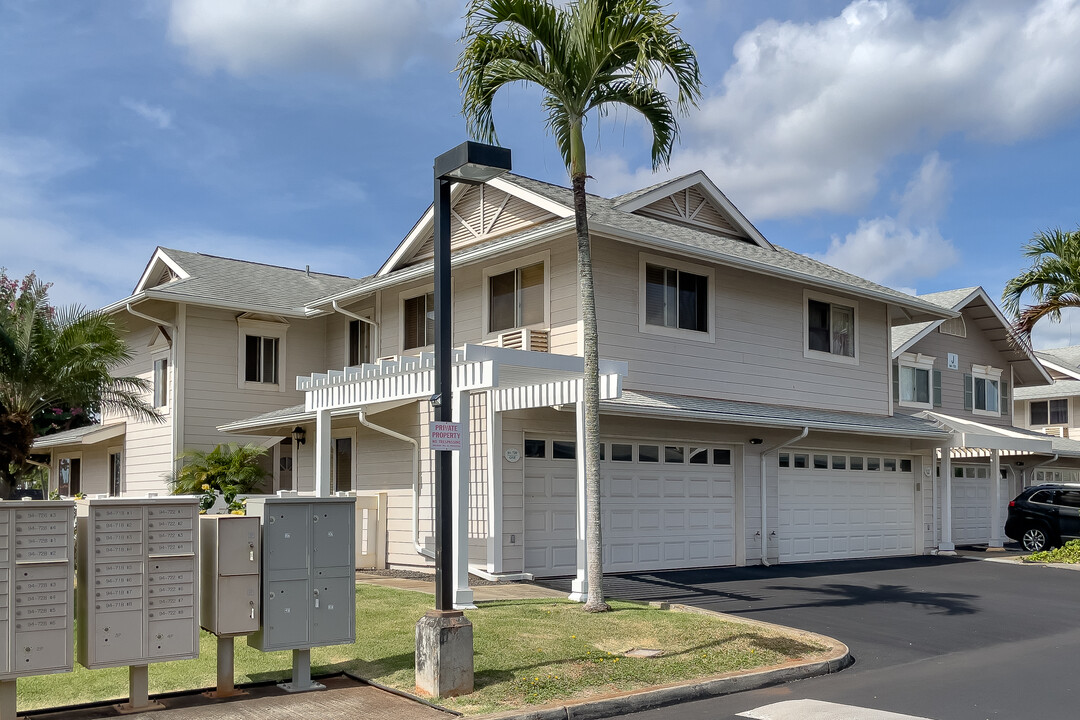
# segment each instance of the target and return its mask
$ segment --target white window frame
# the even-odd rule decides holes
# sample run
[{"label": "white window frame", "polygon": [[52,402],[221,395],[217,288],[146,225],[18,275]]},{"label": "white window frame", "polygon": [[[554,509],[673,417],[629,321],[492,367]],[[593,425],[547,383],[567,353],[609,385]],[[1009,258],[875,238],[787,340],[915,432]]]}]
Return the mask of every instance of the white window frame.
[{"label": "white window frame", "polygon": [[[82,473],[83,467],[83,452],[69,452],[71,453],[57,454],[56,465],[56,481],[54,489],[59,493],[59,485],[62,460],[78,460],[80,467],[80,487],[78,492],[85,492],[82,487],[83,481]],[[67,495],[63,497],[73,497],[73,495]],[[69,482],[69,491],[70,489],[70,480]],[[51,481],[49,486],[52,486]]]},{"label": "white window frame", "polygon": [[[334,451],[337,439],[349,439],[351,443],[351,450],[350,485],[349,490],[356,491],[357,487],[358,471],[357,431],[351,428],[331,431],[331,452],[330,477],[332,492],[338,491],[337,464],[334,460]],[[293,482],[296,485],[295,468],[295,461],[294,459]]]},{"label": "white window frame", "polygon": [[[117,497],[122,495],[126,488],[126,465],[123,446],[111,446],[106,449],[106,464],[107,482],[106,493],[111,497]],[[112,490],[112,455],[120,455],[120,491],[118,495],[113,495]]]},{"label": "white window frame", "polygon": [[[971,368],[972,384],[972,414],[992,417],[999,417],[1006,414],[1000,406],[1002,369],[990,366],[973,364]],[[996,394],[995,401],[999,407],[994,411],[977,408],[977,379],[982,379],[996,384]]]},{"label": "white window frame", "polygon": [[[639,333],[676,338],[711,344],[715,343],[717,318],[715,305],[716,291],[715,271],[712,267],[688,262],[668,257],[643,253],[639,253],[639,280],[638,285],[639,307]],[[649,264],[661,266],[706,277],[708,285],[707,296],[707,332],[647,324],[646,268]]]},{"label": "white window frame", "polygon": [[[859,345],[861,340],[861,336],[859,304],[857,300],[804,289],[803,298],[803,316],[802,320],[803,338],[802,346],[804,358],[822,360],[830,362],[853,365],[859,365],[860,361]],[[809,344],[809,305],[810,300],[853,308],[853,325],[854,331],[853,356],[842,355],[810,349]]]},{"label": "white window frame", "polygon": [[[167,412],[170,406],[171,386],[170,378],[173,373],[171,358],[171,353],[164,351],[160,351],[151,355],[151,403],[158,412]],[[163,396],[164,402],[160,405],[156,405],[157,383],[157,366],[160,361],[165,361],[165,366]]]},{"label": "white window frame", "polygon": [[[900,396],[897,402],[902,407],[926,409],[932,410],[934,406],[934,388],[933,375],[935,358],[918,353],[905,353],[900,354],[897,360],[897,370],[899,374]],[[917,371],[923,371],[927,372],[928,395],[929,399],[926,403],[911,400],[905,401],[903,397],[903,370],[906,366]]]},{"label": "white window frame", "polygon": [[[1028,401],[1027,416],[1028,427],[1069,427],[1072,413],[1071,403],[1067,397],[1059,397],[1057,398],[1048,398]],[[1051,422],[1051,412],[1049,404],[1056,401],[1064,401],[1066,404],[1066,412],[1067,418],[1064,423],[1057,423]],[[1036,403],[1047,403],[1047,423],[1031,423],[1031,406]]]},{"label": "white window frame", "polygon": [[[501,334],[524,328],[543,330],[550,328],[550,251],[544,251],[487,267],[483,269],[482,292],[482,325],[483,339],[488,340],[496,338]],[[544,281],[543,322],[511,327],[495,331],[490,331],[490,281],[491,277],[543,262],[544,269]]]},{"label": "white window frame", "polygon": [[[373,362],[377,359],[377,350],[374,345],[375,333],[375,328],[362,320],[358,320],[355,318],[344,316],[346,320],[344,328],[344,349],[343,362],[345,367],[350,367],[350,354],[351,346],[350,327],[353,322],[359,323],[360,328],[368,324],[368,330],[369,354],[370,361]],[[372,320],[373,312],[368,310],[367,312],[356,313],[362,317]],[[358,353],[362,358],[363,352]]]},{"label": "white window frame", "polygon": [[[289,385],[287,371],[287,332],[290,325],[284,321],[271,321],[237,317],[238,333],[237,360],[238,388],[271,391],[284,391]],[[267,338],[274,338],[278,340],[278,356],[277,361],[278,383],[246,381],[246,337],[249,335]]]},{"label": "white window frame", "polygon": [[[420,352],[433,349],[434,345],[434,337],[431,338],[432,342],[426,345],[409,348],[404,347],[406,330],[405,315],[405,304],[408,300],[434,292],[434,284],[432,283],[405,291],[399,293],[398,310],[398,317],[399,338],[397,346],[402,354],[416,352]],[[451,304],[453,304],[453,286],[451,286]]]}]

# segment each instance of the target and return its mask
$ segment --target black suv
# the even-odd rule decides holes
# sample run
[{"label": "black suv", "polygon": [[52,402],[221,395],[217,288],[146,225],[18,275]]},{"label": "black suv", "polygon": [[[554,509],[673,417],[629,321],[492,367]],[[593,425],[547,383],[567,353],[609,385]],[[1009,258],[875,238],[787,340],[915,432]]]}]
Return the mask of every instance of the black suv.
[{"label": "black suv", "polygon": [[1020,542],[1027,552],[1037,552],[1073,539],[1080,538],[1080,484],[1044,484],[1027,488],[1009,504],[1005,532],[1008,537]]}]

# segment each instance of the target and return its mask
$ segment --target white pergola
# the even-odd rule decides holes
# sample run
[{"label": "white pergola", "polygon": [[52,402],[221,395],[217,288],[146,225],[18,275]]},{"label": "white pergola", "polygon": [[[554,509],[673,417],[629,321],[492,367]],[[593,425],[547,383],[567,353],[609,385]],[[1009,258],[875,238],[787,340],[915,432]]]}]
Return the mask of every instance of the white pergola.
[{"label": "white pergola", "polygon": [[[577,447],[584,448],[583,384],[584,364],[583,357],[469,344],[454,351],[452,363],[453,419],[461,424],[463,451],[455,452],[453,481],[454,569],[454,604],[461,607],[472,606],[472,592],[468,588],[468,479],[470,474],[469,421],[470,395],[475,392],[488,393],[490,413],[575,404]],[[435,365],[434,353],[425,352],[417,356],[395,357],[368,364],[297,378],[297,389],[305,393],[305,412],[315,414],[315,486],[318,497],[331,494],[331,417],[350,411],[361,413],[370,408],[412,400],[429,400],[434,393]],[[578,452],[576,501],[578,570],[572,597],[585,597],[585,523],[584,452]],[[600,399],[609,400],[619,398],[628,367],[625,362],[600,360]],[[488,443],[501,443],[501,439],[489,437]]]}]

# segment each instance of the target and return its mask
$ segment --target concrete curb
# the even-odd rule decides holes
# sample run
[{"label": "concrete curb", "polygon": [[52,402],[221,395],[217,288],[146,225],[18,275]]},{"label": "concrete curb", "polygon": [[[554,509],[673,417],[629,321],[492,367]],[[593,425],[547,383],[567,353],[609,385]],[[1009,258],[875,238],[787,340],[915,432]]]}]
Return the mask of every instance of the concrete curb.
[{"label": "concrete curb", "polygon": [[474,720],[590,720],[627,714],[669,705],[717,697],[782,684],[789,682],[838,672],[854,662],[846,645],[833,638],[801,630],[684,605],[661,603],[657,606],[679,612],[687,612],[717,616],[730,621],[763,627],[810,640],[829,647],[824,658],[806,663],[791,662],[763,670],[739,671],[692,682],[641,689],[616,696],[608,696],[555,707],[543,707],[523,712],[518,710],[480,716]]}]

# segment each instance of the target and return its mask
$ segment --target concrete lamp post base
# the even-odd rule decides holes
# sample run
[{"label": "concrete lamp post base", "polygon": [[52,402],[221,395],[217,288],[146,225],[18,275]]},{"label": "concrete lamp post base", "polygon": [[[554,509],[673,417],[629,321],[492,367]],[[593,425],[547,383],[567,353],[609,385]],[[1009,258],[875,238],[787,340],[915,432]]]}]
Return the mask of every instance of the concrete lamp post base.
[{"label": "concrete lamp post base", "polygon": [[473,630],[471,622],[459,611],[431,610],[416,623],[416,646],[415,661],[416,691],[422,695],[437,698],[443,698],[470,694],[473,690],[474,675],[473,652]]}]

